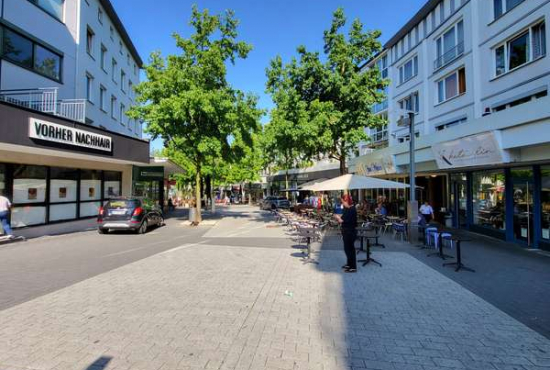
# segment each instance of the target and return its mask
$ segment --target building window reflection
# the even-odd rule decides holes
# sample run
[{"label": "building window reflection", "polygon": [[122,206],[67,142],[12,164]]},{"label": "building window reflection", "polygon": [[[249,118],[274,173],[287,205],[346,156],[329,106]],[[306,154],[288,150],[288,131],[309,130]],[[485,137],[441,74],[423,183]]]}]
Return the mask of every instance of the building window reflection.
[{"label": "building window reflection", "polygon": [[473,191],[473,221],[474,225],[482,226],[499,230],[505,230],[505,174],[503,170],[474,172],[472,177]]},{"label": "building window reflection", "polygon": [[543,241],[550,242],[550,166],[545,166],[541,168],[541,197],[542,219],[542,224],[541,237]]}]

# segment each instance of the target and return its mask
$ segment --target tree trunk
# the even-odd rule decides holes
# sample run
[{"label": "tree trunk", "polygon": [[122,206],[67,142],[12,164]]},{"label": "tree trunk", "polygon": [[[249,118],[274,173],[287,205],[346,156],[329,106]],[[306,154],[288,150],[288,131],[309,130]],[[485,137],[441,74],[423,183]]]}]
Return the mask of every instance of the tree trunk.
[{"label": "tree trunk", "polygon": [[194,220],[198,223],[202,222],[201,207],[202,200],[201,181],[200,169],[197,165],[196,179],[195,177],[196,185],[196,190],[195,194],[196,198],[196,220]]},{"label": "tree trunk", "polygon": [[286,197],[289,201],[290,200],[289,193],[289,178],[288,169],[285,173],[285,181]]},{"label": "tree trunk", "polygon": [[343,155],[341,155],[339,160],[340,164],[340,175],[343,175],[347,174],[346,163],[346,157]]}]

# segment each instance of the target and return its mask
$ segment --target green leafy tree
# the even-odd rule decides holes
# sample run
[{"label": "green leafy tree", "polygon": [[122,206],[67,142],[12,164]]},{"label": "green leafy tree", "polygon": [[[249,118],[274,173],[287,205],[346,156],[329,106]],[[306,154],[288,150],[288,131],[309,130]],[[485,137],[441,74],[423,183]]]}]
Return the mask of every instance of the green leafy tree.
[{"label": "green leafy tree", "polygon": [[270,115],[270,122],[265,125],[261,142],[264,167],[272,171],[285,170],[285,187],[289,190],[289,169],[302,167],[310,163],[310,159],[318,153],[315,153],[317,138],[317,126],[309,119],[308,106],[294,86],[292,77],[297,65],[295,58],[289,66],[283,66],[281,57],[275,57],[266,72],[268,80],[266,86],[266,90],[272,96],[275,106]]},{"label": "green leafy tree", "polygon": [[133,107],[129,113],[131,117],[141,119],[149,124],[147,130],[154,138],[161,137],[167,148],[184,156],[188,160],[189,168],[194,176],[198,221],[201,222],[201,177],[206,167],[213,162],[214,158],[231,158],[231,140],[236,137],[242,138],[243,142],[251,142],[251,136],[258,128],[261,111],[256,108],[257,97],[232,88],[226,78],[228,64],[246,58],[251,49],[250,45],[242,41],[237,41],[237,29],[238,23],[232,11],[227,11],[222,15],[210,15],[207,10],[200,11],[194,5],[190,23],[195,31],[188,39],[174,33],[174,38],[181,53],[163,58],[159,52],[153,53],[145,69],[147,80],[136,87],[138,105]]},{"label": "green leafy tree", "polygon": [[272,63],[268,77],[268,89],[279,86],[291,95],[297,94],[307,113],[308,131],[318,139],[306,148],[309,157],[314,153],[339,161],[341,174],[346,173],[346,160],[361,141],[368,140],[363,128],[380,126],[384,123],[381,117],[371,113],[371,106],[384,100],[383,88],[388,84],[381,77],[377,69],[360,69],[382,49],[378,39],[381,35],[380,31],[363,31],[364,27],[360,20],[354,20],[346,34],[343,30],[347,24],[343,9],[339,8],[334,12],[331,27],[324,32],[324,54],[322,59],[320,53],[307,51],[304,46],[297,47],[298,57],[283,66],[279,59]]}]

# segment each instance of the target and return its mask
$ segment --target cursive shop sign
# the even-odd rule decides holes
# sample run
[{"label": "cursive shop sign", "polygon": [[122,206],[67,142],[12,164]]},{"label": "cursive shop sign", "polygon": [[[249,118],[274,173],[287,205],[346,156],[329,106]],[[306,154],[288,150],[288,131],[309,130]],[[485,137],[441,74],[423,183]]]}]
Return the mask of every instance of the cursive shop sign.
[{"label": "cursive shop sign", "polygon": [[395,174],[396,172],[395,166],[393,160],[393,155],[388,155],[390,156],[374,157],[367,156],[367,159],[365,159],[356,165],[356,173],[360,175],[367,176],[377,176],[391,174]]},{"label": "cursive shop sign", "polygon": [[81,147],[108,152],[112,152],[112,137],[102,135],[87,131],[61,125],[33,118],[31,118],[29,124],[29,137],[35,139],[58,143],[73,146]]},{"label": "cursive shop sign", "polygon": [[463,167],[496,164],[503,163],[504,160],[502,151],[496,138],[493,132],[471,136],[448,142],[439,143],[431,146],[437,163],[440,169],[447,169]]}]

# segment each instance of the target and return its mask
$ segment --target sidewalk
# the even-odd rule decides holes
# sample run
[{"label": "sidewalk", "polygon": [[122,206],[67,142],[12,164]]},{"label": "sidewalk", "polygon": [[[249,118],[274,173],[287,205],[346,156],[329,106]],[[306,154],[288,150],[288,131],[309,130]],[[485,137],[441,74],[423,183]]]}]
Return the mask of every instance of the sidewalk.
[{"label": "sidewalk", "polygon": [[324,250],[316,254],[319,265],[305,264],[287,248],[249,248],[189,244],[145,259],[0,312],[0,368],[24,370],[196,370],[201,369],[238,370],[345,370],[356,369],[439,370],[443,368],[541,370],[550,367],[550,341],[520,323],[451,280],[404,252],[377,252],[377,257],[383,265],[361,268],[357,274],[343,274],[340,269],[343,260],[341,251]]},{"label": "sidewalk", "polygon": [[[461,243],[462,260],[465,265],[474,269],[475,273],[464,271],[455,272],[453,268],[441,266],[445,262],[454,262],[454,258],[444,261],[435,256],[426,256],[436,251],[432,249],[421,249],[408,243],[393,239],[390,232],[382,238],[382,243],[386,244],[387,249],[371,248],[375,258],[383,251],[395,251],[407,253],[433,269],[463,286],[472,292],[515,318],[550,339],[550,255],[545,252],[528,250],[518,245],[462,230],[455,230],[453,233],[471,241]],[[342,250],[341,238],[337,235],[325,239],[321,248],[328,250]],[[445,248],[445,254],[455,257],[455,250]],[[359,249],[359,241],[355,245]],[[360,254],[361,259],[365,254]]]}]

